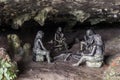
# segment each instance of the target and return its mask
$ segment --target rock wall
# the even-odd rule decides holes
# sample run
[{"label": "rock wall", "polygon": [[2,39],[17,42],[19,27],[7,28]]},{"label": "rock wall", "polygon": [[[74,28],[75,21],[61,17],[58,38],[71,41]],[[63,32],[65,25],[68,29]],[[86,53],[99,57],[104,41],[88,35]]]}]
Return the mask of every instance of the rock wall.
[{"label": "rock wall", "polygon": [[77,20],[79,22],[89,22],[93,25],[98,23],[102,21],[113,22],[119,22],[120,12],[119,7],[120,9],[120,0],[84,0],[0,0],[0,23],[10,24],[13,28],[17,29],[26,21],[33,19],[37,22],[42,26],[43,26],[46,19],[48,19],[57,22],[61,22],[61,21],[65,22],[67,21],[69,23],[73,22],[72,25],[73,27],[75,23],[76,24]]}]

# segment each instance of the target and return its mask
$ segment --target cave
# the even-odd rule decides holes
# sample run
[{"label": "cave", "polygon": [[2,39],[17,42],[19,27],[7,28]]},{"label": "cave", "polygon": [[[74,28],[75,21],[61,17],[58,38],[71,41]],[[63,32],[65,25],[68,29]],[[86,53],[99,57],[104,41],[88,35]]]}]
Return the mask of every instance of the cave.
[{"label": "cave", "polygon": [[[101,80],[102,78],[105,67],[109,65],[109,60],[108,62],[109,57],[116,55],[118,52],[119,54],[119,37],[120,31],[119,27],[120,23],[118,22],[111,23],[105,22],[101,22],[95,25],[91,25],[90,22],[86,22],[82,23],[78,22],[71,28],[65,27],[66,23],[64,22],[60,22],[56,23],[53,21],[48,20],[46,19],[44,26],[42,26],[37,22],[36,21],[31,19],[31,20],[24,22],[20,28],[18,29],[14,29],[8,26],[11,26],[9,25],[4,24],[4,26],[1,26],[1,35],[0,39],[1,43],[1,46],[8,49],[9,51],[9,47],[8,44],[3,41],[7,41],[6,36],[9,34],[17,34],[20,38],[22,41],[22,45],[27,42],[31,44],[31,52],[29,56],[25,59],[18,61],[18,66],[19,72],[17,80],[39,80],[79,80],[83,80],[81,79],[88,80],[93,80],[91,79],[97,80]],[[38,31],[41,30],[44,32],[43,43],[45,47],[49,50],[50,50],[51,45],[48,44],[48,42],[54,38],[54,35],[58,27],[62,27],[64,33],[67,40],[67,44],[69,45],[69,49],[76,50],[76,47],[74,47],[75,43],[75,38],[79,38],[80,41],[82,41],[84,36],[86,32],[86,30],[90,29],[94,30],[94,32],[101,35],[105,45],[105,62],[103,67],[99,69],[89,68],[84,65],[77,67],[70,66],[72,65],[70,64],[74,62],[69,61],[65,62],[61,60],[56,61],[56,60],[49,64],[46,62],[36,62],[32,61],[32,48],[34,44],[34,39]],[[20,56],[17,56],[15,60],[18,60]],[[56,55],[57,54],[53,52],[52,55]],[[48,76],[50,77],[47,77]]]},{"label": "cave", "polygon": [[[0,47],[1,47],[5,48],[12,61],[17,63],[18,70],[17,77],[15,80],[119,80],[120,78],[119,72],[120,60],[120,54],[119,56],[120,48],[120,26],[119,28],[120,22],[120,4],[119,0],[109,0],[109,2],[106,0],[35,0],[37,1],[31,0],[0,0]],[[79,48],[79,44],[75,41],[77,37],[80,41],[83,41],[87,30],[92,29],[95,33],[100,35],[102,37],[104,45],[104,64],[99,68],[90,68],[88,67],[84,64],[77,67],[71,66],[77,61],[72,59],[71,60],[65,61],[63,59],[59,59],[55,60],[53,58],[63,53],[65,51],[58,52],[54,52],[54,50],[53,46],[49,42],[54,39],[55,33],[58,28],[58,27],[62,27],[63,32],[66,39],[66,42],[68,46],[68,51],[72,51],[74,54]],[[40,31],[40,30],[44,32],[44,36],[42,40],[43,44],[48,51],[50,51],[51,56],[52,60],[52,63],[47,63],[47,61],[45,58],[45,62],[37,62],[33,61],[32,56],[33,58],[33,52],[34,40],[38,31]],[[22,56],[18,54],[13,54],[14,50],[10,47],[8,37],[9,34],[16,34],[20,39],[20,45],[23,47],[25,43],[29,43],[30,45],[30,49],[29,54]],[[111,77],[108,79],[104,79],[105,75]],[[115,73],[118,72],[118,74]],[[114,72],[111,71],[113,70]]]}]

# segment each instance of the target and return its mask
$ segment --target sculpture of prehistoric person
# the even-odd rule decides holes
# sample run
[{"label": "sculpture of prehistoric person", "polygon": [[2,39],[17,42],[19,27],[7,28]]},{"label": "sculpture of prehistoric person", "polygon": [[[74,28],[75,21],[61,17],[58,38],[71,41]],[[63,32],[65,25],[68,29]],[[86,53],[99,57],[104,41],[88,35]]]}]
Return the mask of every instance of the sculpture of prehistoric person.
[{"label": "sculpture of prehistoric person", "polygon": [[62,28],[60,27],[58,27],[57,31],[56,31],[54,39],[54,43],[55,47],[60,49],[60,51],[62,47],[63,49],[63,46],[66,50],[67,49],[67,45],[65,41],[66,39],[62,31]]},{"label": "sculpture of prehistoric person", "polygon": [[87,66],[90,67],[101,67],[103,63],[104,56],[103,55],[104,52],[103,47],[103,42],[100,35],[98,34],[92,34],[90,33],[92,32],[88,33],[88,35],[87,35],[89,39],[86,39],[87,45],[88,45],[86,49],[86,50],[81,53],[81,57],[77,63],[73,64],[73,66],[79,66],[81,63],[86,62]]},{"label": "sculpture of prehistoric person", "polygon": [[81,42],[81,47],[80,48],[83,52],[83,50],[87,49],[87,47],[93,43],[94,39],[93,38],[95,34],[93,31],[94,30],[89,29],[86,31],[86,35],[84,37],[84,41]]},{"label": "sculpture of prehistoric person", "polygon": [[50,57],[50,52],[43,46],[42,39],[44,34],[43,31],[38,31],[34,41],[33,54],[34,52],[33,56],[33,60],[36,61],[44,61],[44,56],[45,56],[49,64],[51,62]]}]

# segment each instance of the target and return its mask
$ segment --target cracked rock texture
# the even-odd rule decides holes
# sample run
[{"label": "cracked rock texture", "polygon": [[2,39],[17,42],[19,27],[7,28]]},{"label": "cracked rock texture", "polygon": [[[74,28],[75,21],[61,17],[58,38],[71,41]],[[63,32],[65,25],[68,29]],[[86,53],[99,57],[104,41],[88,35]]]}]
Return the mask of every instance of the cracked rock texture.
[{"label": "cracked rock texture", "polygon": [[42,27],[44,24],[46,19],[51,20],[57,22],[62,22],[60,21],[67,22],[73,22],[72,26],[74,26],[76,20],[76,22],[85,22],[85,21],[89,22],[93,25],[98,23],[102,21],[113,22],[119,22],[120,12],[120,0],[84,0],[0,0],[0,23],[10,24],[12,28],[18,29],[24,22],[29,20],[32,19],[39,23]]}]

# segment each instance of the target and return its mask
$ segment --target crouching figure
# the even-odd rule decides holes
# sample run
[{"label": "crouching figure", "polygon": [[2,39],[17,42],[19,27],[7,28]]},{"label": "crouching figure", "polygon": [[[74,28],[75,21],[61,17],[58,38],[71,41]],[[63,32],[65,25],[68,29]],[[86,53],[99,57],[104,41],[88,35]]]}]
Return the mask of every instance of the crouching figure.
[{"label": "crouching figure", "polygon": [[68,48],[66,41],[66,39],[64,33],[62,32],[62,28],[60,27],[59,26],[55,34],[54,39],[54,47],[56,48],[55,51],[57,50],[60,51],[64,49],[67,50]]},{"label": "crouching figure", "polygon": [[92,42],[88,44],[90,45],[88,46],[87,46],[86,50],[81,53],[81,57],[77,63],[73,64],[73,66],[79,66],[81,63],[86,62],[86,65],[89,67],[101,67],[103,63],[104,55],[103,56],[104,50],[103,49],[104,47],[103,42],[100,35],[98,34],[94,34],[93,37],[91,37]]},{"label": "crouching figure", "polygon": [[36,37],[34,41],[33,54],[33,60],[36,61],[44,61],[44,58],[45,56],[49,64],[51,62],[50,57],[50,53],[43,45],[42,40],[44,33],[42,31],[38,31]]}]

